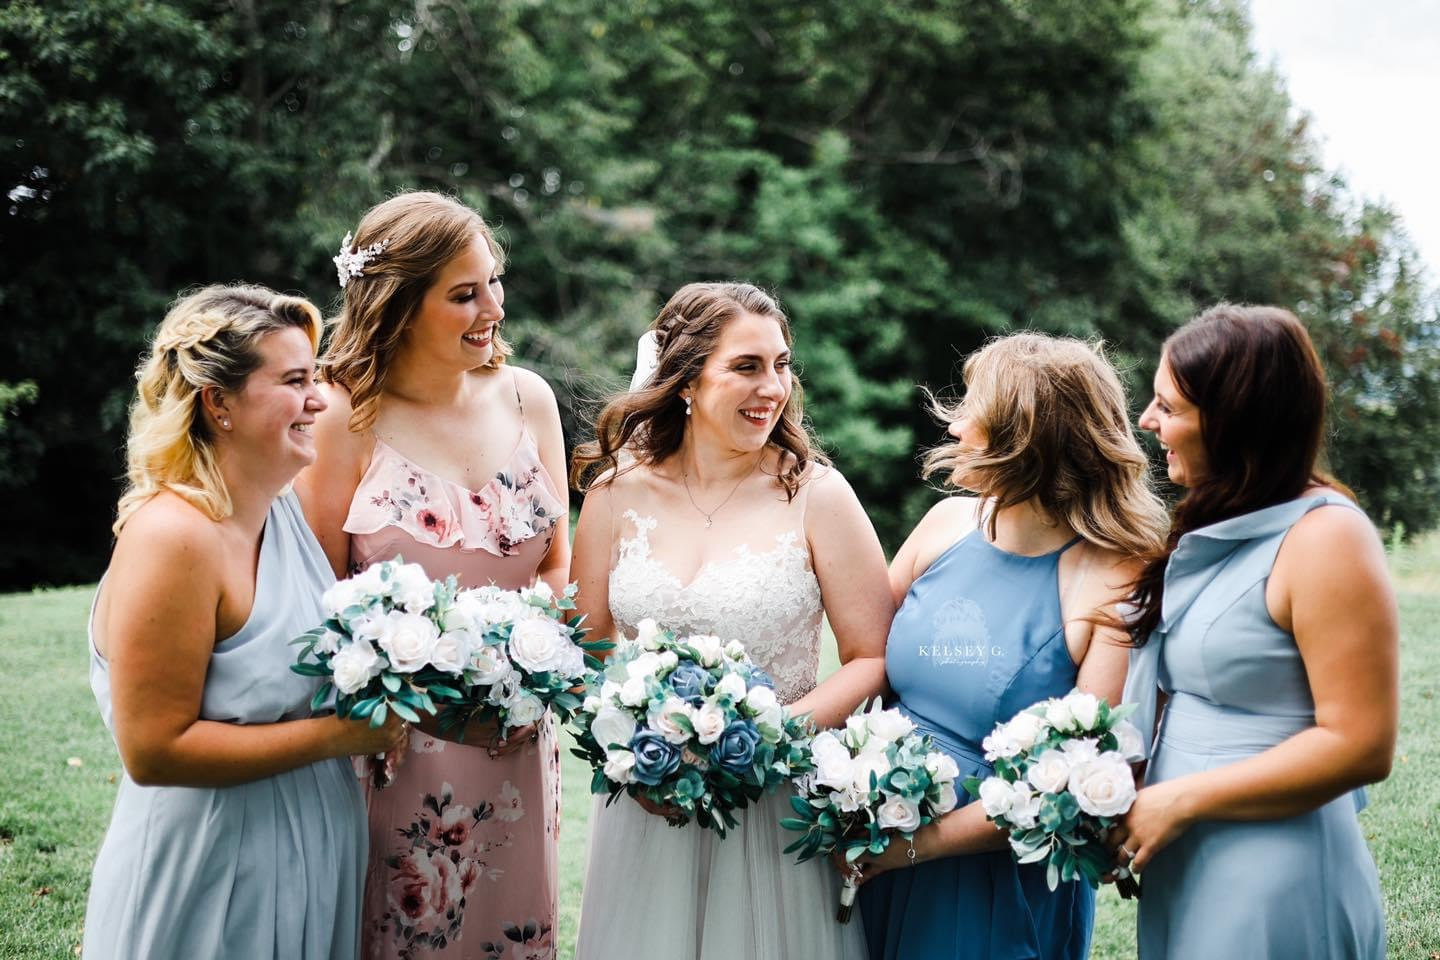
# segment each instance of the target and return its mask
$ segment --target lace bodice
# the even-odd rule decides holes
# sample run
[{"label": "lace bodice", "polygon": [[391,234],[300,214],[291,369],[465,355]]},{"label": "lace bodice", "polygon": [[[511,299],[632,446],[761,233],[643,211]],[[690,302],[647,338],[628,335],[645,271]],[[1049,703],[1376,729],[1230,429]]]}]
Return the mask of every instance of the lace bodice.
[{"label": "lace bodice", "polygon": [[657,519],[627,509],[623,516],[635,526],[635,536],[620,541],[618,559],[609,576],[609,605],[616,628],[632,636],[638,623],[647,617],[680,633],[708,633],[742,642],[754,661],[774,677],[778,698],[789,704],[814,689],[818,673],[822,604],[819,584],[810,566],[808,549],[796,530],[777,534],[772,548],[755,552],[748,546],[737,547],[732,558],[706,563],[689,584],[683,584],[650,553],[649,533],[657,527]]}]

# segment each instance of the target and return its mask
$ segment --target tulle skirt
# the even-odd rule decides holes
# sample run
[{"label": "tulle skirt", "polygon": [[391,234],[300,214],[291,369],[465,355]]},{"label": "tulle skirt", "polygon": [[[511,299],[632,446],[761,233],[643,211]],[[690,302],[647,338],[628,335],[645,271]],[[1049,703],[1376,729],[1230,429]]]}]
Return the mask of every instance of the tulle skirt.
[{"label": "tulle skirt", "polygon": [[786,794],[776,793],[740,813],[740,824],[723,838],[692,823],[676,829],[623,795],[607,807],[603,796],[594,799],[576,960],[823,960],[865,960],[864,939],[858,909],[847,926],[835,921],[841,880],[827,859],[799,864],[782,850],[800,835],[781,827],[778,820],[790,811]]}]

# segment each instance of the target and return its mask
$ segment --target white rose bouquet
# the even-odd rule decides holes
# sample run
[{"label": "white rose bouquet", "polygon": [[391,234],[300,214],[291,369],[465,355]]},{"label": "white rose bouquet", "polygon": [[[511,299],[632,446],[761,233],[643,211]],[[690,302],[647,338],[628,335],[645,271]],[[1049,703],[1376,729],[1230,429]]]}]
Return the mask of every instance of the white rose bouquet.
[{"label": "white rose bouquet", "polygon": [[1122,897],[1137,895],[1138,887],[1124,868],[1114,868],[1113,855],[1102,841],[1109,828],[1131,807],[1137,793],[1130,763],[1143,757],[1141,734],[1126,718],[1135,707],[1128,705],[1112,709],[1104,699],[1075,690],[1066,696],[1036,703],[995,728],[982,742],[986,760],[993,764],[994,774],[983,779],[973,777],[966,780],[963,787],[979,799],[988,818],[1009,833],[1009,843],[1020,864],[1047,861],[1047,882],[1052,891],[1061,882],[1082,878],[1095,887],[1108,873],[1116,873]]},{"label": "white rose bouquet", "polygon": [[443,582],[432,581],[418,564],[408,564],[397,558],[370,566],[363,572],[334,584],[321,598],[326,620],[293,642],[302,646],[292,671],[325,679],[312,701],[311,708],[318,710],[334,695],[334,708],[341,717],[367,719],[374,728],[383,724],[391,711],[411,722],[419,722],[421,713],[436,715],[436,700],[454,702],[462,698],[463,667],[470,653],[470,638],[444,627],[443,616],[457,594],[453,577]]},{"label": "white rose bouquet", "polygon": [[538,722],[550,708],[563,724],[582,703],[577,691],[588,673],[602,666],[596,654],[614,648],[608,640],[586,640],[581,618],[572,616],[577,585],[570,583],[559,597],[542,581],[535,586],[512,591],[490,586],[460,591],[439,617],[446,632],[465,639],[457,648],[467,654],[459,660],[464,696],[445,706],[440,719],[444,728],[462,727],[472,719],[494,719],[506,731]]},{"label": "white rose bouquet", "polygon": [[678,827],[692,818],[723,836],[738,823],[734,813],[807,768],[806,720],[791,717],[775,696],[769,677],[751,662],[742,645],[706,635],[680,637],[645,619],[633,639],[621,639],[611,659],[587,680],[587,695],[573,721],[577,755],[593,766],[592,793],[608,793],[612,803],[622,792],[677,811],[670,822]]},{"label": "white rose bouquet", "polygon": [[[847,719],[845,728],[817,733],[810,743],[813,770],[795,780],[797,795],[790,799],[796,816],[781,819],[781,826],[805,833],[784,851],[797,852],[799,862],[841,851],[849,862],[868,852],[877,856],[885,851],[895,835],[912,841],[915,830],[954,809],[957,803],[955,780],[960,771],[951,756],[933,749],[930,736],[916,733],[914,723],[897,709],[883,709],[878,698],[870,706],[863,704]],[[843,886],[837,920],[849,922],[857,887],[849,878]]]}]

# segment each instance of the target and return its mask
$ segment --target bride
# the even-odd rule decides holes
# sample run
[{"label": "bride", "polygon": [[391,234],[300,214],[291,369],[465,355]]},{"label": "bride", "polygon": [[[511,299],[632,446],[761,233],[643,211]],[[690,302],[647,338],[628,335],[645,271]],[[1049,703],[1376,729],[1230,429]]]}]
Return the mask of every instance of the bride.
[{"label": "bride", "polygon": [[[822,725],[839,725],[866,694],[884,684],[884,641],[893,611],[882,550],[868,518],[845,480],[814,448],[802,420],[801,387],[791,371],[791,337],[787,319],[771,296],[748,284],[689,284],[670,298],[647,334],[655,353],[653,374],[637,371],[637,388],[611,401],[598,417],[595,441],[576,450],[573,479],[588,490],[575,535],[572,575],[580,584],[578,602],[595,636],[631,633],[646,616],[673,630],[737,639],[773,678],[779,698]],[[723,838],[692,823],[677,829],[666,824],[665,811],[622,796],[608,806],[598,797],[593,811],[577,960],[735,960],[864,959],[860,924],[837,925],[838,880],[826,862],[795,863],[781,851],[795,836],[778,825],[789,804],[782,791],[741,813],[739,827]],[[821,613],[828,615],[844,666],[817,688]]]}]

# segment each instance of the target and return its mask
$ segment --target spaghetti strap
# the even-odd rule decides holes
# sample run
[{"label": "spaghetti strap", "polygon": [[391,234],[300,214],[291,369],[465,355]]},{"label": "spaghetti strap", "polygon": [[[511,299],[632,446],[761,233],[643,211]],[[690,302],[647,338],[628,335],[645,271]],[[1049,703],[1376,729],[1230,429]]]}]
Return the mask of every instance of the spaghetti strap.
[{"label": "spaghetti strap", "polygon": [[518,382],[518,376],[512,367],[512,386],[515,392],[518,409],[523,427],[525,424],[525,415]]}]

